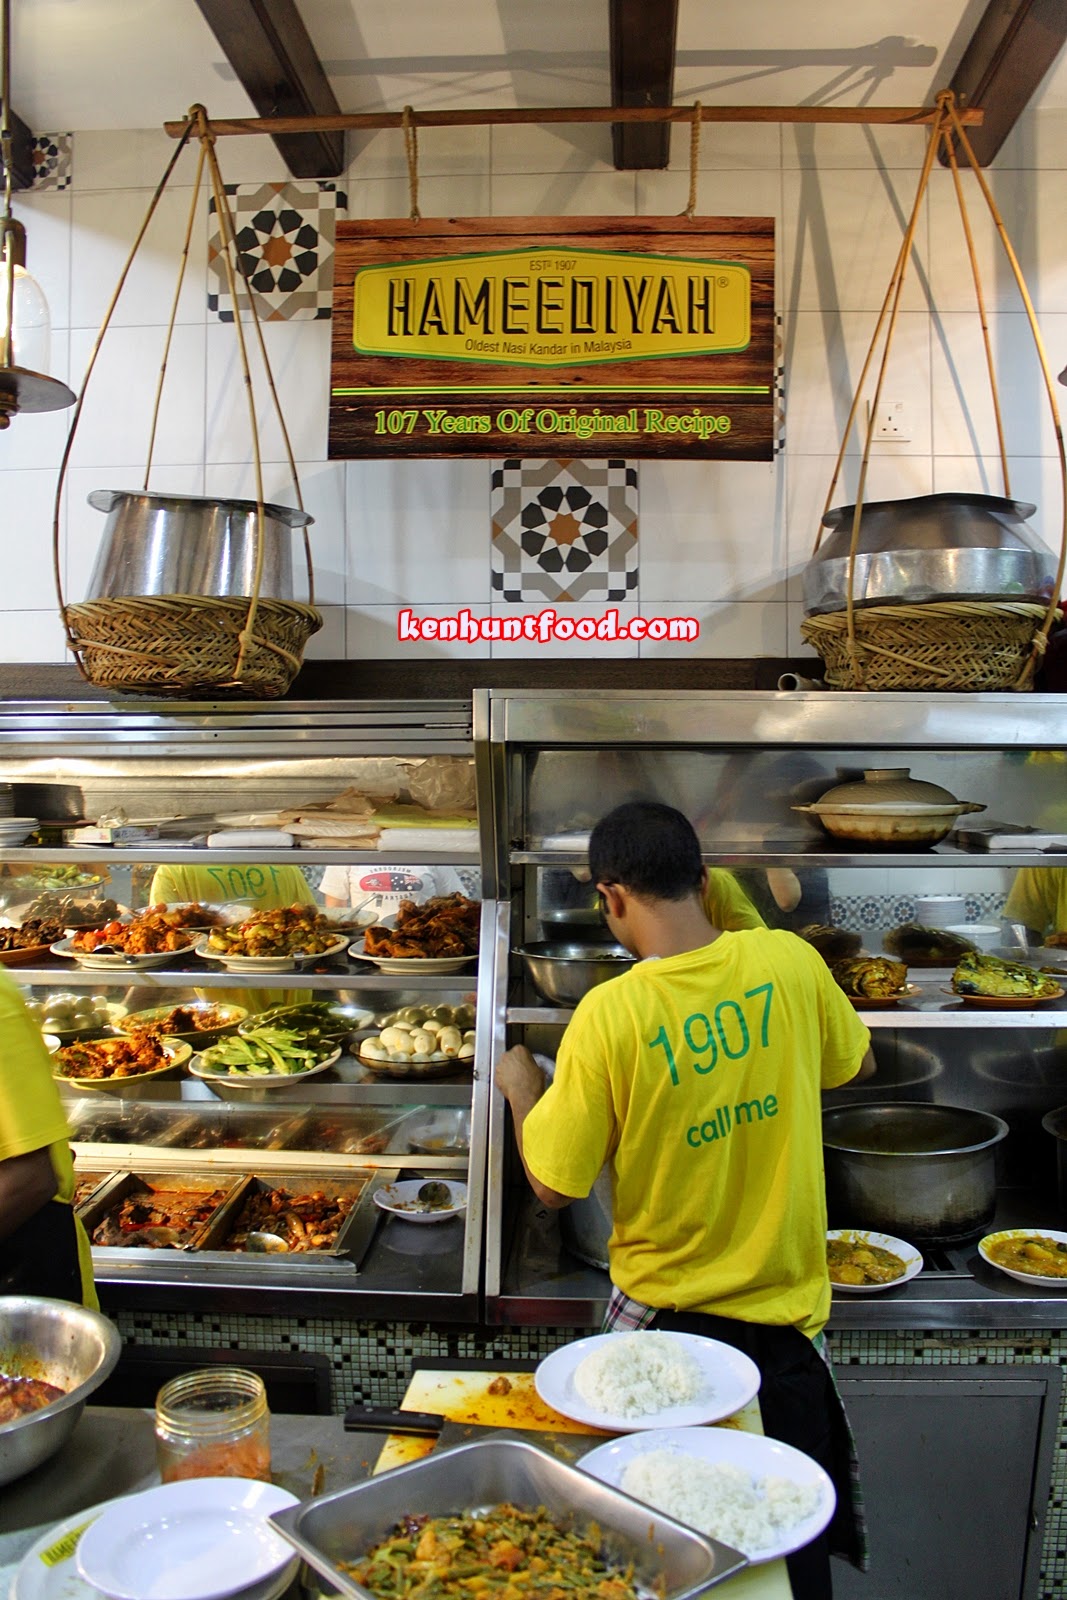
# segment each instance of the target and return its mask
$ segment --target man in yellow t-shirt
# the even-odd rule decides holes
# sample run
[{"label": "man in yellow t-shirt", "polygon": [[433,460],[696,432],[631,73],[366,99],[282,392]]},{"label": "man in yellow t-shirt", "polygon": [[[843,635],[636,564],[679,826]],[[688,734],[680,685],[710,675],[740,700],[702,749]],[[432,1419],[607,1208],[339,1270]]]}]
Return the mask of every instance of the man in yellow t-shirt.
[{"label": "man in yellow t-shirt", "polygon": [[[512,1048],[497,1065],[496,1082],[511,1106],[519,1151],[534,1193],[551,1209],[587,1194],[606,1160],[611,1164],[614,1224],[609,1246],[613,1290],[607,1328],[663,1327],[708,1334],[743,1348],[762,1369],[761,1404],[766,1432],[815,1456],[835,1478],[847,1505],[847,1430],[826,1364],[813,1345],[829,1313],[820,1093],[871,1069],[868,1031],[813,950],[792,934],[760,928],[724,933],[709,925],[702,902],[708,885],[696,834],[681,813],[656,802],[622,805],[597,824],[589,844],[590,867],[611,932],[640,960],[629,972],[588,992],[563,1037],[551,1088],[524,1047]],[[829,1541],[827,1536],[789,1560],[795,1597],[829,1597]]]},{"label": "man in yellow t-shirt", "polygon": [[1036,868],[1022,868],[1017,872],[1006,902],[1004,915],[1007,920],[1023,924],[1042,941],[1050,934],[1067,932],[1067,868],[1051,866]]},{"label": "man in yellow t-shirt", "polygon": [[15,982],[0,968],[0,1294],[30,1294],[70,1300],[97,1309],[88,1239],[72,1208],[74,1173],[67,1122],[39,1027],[29,1015]]}]

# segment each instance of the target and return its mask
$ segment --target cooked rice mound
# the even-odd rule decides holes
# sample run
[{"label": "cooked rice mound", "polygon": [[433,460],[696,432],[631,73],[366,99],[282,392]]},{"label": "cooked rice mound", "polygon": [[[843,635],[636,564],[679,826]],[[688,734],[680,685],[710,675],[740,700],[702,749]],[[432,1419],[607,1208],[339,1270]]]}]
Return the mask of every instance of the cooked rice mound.
[{"label": "cooked rice mound", "polygon": [[650,1331],[612,1335],[606,1342],[583,1359],[575,1369],[573,1381],[577,1393],[589,1405],[602,1413],[631,1418],[659,1412],[669,1407],[688,1404],[706,1389],[704,1374],[686,1347],[669,1333]]},{"label": "cooked rice mound", "polygon": [[740,1466],[704,1461],[665,1448],[641,1453],[627,1464],[621,1478],[621,1489],[692,1528],[716,1538],[750,1556],[778,1543],[783,1535],[814,1512],[821,1498],[817,1486],[800,1484],[781,1476],[754,1477]]}]

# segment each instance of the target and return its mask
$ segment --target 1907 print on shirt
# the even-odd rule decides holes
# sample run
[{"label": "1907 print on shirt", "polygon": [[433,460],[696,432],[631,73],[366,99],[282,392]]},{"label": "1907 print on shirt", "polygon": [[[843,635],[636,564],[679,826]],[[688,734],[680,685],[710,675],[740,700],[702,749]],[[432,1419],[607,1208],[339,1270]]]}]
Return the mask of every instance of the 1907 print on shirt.
[{"label": "1907 print on shirt", "polygon": [[[673,1038],[665,1025],[647,1042],[650,1050],[661,1050],[672,1086],[681,1087],[681,1074],[688,1071],[707,1078],[721,1065],[745,1059],[753,1048],[766,1049],[770,1042],[774,985],[770,980],[744,992],[744,1004],[730,997],[719,1001],[710,1016],[702,1011],[691,1012],[681,1023],[681,1039]],[[779,1113],[779,1098],[771,1094],[732,1103],[722,1100],[707,1119],[686,1129],[685,1142],[694,1150],[728,1136],[733,1129],[756,1126]],[[686,1059],[682,1045],[693,1055]]]}]

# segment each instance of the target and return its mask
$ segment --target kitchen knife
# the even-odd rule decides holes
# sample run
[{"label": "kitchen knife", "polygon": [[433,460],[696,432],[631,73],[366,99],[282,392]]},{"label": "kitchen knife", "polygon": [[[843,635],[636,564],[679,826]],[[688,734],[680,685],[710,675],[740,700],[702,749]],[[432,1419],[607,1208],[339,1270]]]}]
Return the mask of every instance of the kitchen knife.
[{"label": "kitchen knife", "polygon": [[364,1406],[357,1403],[345,1412],[343,1420],[344,1431],[364,1431],[437,1437],[446,1419],[439,1413],[412,1411],[382,1406]]}]

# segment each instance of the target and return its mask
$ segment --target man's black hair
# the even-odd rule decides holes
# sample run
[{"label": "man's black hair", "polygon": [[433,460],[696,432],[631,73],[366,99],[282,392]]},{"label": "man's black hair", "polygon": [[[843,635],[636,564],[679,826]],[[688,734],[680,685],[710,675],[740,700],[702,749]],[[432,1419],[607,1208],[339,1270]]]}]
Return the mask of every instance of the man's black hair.
[{"label": "man's black hair", "polygon": [[590,834],[589,863],[593,883],[616,883],[643,897],[675,901],[700,892],[702,867],[700,844],[689,820],[675,808],[655,801],[637,801],[621,804],[600,820]]}]

